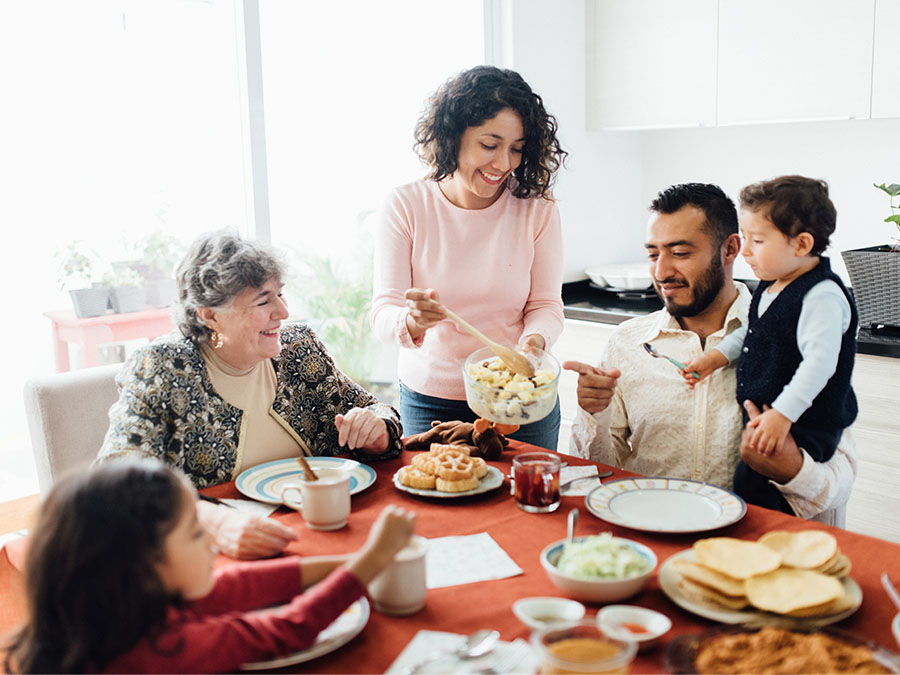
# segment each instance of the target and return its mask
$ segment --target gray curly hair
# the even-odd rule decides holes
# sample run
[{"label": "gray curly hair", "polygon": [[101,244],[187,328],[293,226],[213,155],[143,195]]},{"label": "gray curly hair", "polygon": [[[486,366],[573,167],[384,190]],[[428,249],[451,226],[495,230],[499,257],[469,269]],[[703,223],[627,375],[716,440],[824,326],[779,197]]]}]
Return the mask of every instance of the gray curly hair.
[{"label": "gray curly hair", "polygon": [[174,310],[174,318],[182,334],[198,342],[209,341],[212,332],[199,317],[198,309],[202,307],[221,308],[227,307],[237,295],[248,288],[258,288],[272,278],[281,281],[285,273],[284,263],[276,254],[261,243],[243,239],[234,233],[226,231],[217,231],[202,236],[191,245],[185,257],[176,268],[176,277],[179,303]]}]

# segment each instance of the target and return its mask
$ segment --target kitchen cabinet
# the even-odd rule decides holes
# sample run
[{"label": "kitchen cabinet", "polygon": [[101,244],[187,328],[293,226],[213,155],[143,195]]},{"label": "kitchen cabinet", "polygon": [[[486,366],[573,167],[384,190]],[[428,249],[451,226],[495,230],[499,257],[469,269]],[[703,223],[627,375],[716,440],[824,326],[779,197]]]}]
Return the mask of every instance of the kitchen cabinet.
[{"label": "kitchen cabinet", "polygon": [[870,112],[873,34],[875,0],[730,0],[719,0],[718,99],[718,125],[754,122],[867,118]]},{"label": "kitchen cabinet", "polygon": [[[617,325],[570,319],[566,319],[562,333],[552,349],[554,356],[561,362],[573,360],[594,365],[598,365],[603,355],[609,335],[613,332]],[[578,376],[574,372],[563,370],[560,376],[559,390],[561,417],[560,439],[557,449],[561,452],[568,453],[571,428],[578,408],[576,390]]]},{"label": "kitchen cabinet", "polygon": [[716,100],[716,0],[684,0],[674,3],[669,0],[588,0],[586,7],[587,90],[588,128],[592,130],[628,127],[693,126],[715,124]]},{"label": "kitchen cabinet", "polygon": [[900,0],[876,0],[875,9],[874,51],[873,64],[872,105],[871,114],[872,118],[900,118],[900,65],[900,42],[897,38],[897,28],[900,24]]},{"label": "kitchen cabinet", "polygon": [[665,0],[586,0],[587,122],[588,130],[726,125],[753,123],[900,116],[900,92],[895,74],[900,57],[895,28],[900,18],[900,0],[688,0],[676,3]]}]

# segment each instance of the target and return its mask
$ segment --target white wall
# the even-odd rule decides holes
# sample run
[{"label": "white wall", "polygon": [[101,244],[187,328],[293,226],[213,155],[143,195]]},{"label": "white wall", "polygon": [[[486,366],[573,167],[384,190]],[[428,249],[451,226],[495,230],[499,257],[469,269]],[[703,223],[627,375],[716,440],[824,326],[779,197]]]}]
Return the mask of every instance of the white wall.
[{"label": "white wall", "polygon": [[[645,202],[669,184],[694,180],[719,184],[736,202],[740,189],[748,183],[790,173],[795,173],[825,179],[829,184],[831,197],[838,211],[838,222],[829,252],[835,271],[848,280],[840,255],[841,250],[887,243],[898,230],[882,220],[890,214],[888,195],[873,187],[873,183],[900,182],[900,162],[897,155],[900,144],[900,119],[833,121],[642,132],[642,195]],[[752,274],[742,261],[735,268],[735,276],[748,278]]]},{"label": "white wall", "polygon": [[[561,139],[570,156],[566,169],[561,172],[556,191],[563,221],[565,281],[584,278],[583,269],[593,263],[642,261],[644,228],[648,217],[647,206],[658,191],[677,182],[696,181],[717,183],[736,200],[741,187],[749,183],[787,173],[798,173],[827,179],[839,216],[831,252],[836,272],[845,276],[839,250],[885,243],[897,232],[882,220],[889,214],[888,196],[872,187],[872,183],[900,182],[900,162],[896,159],[900,141],[900,120],[857,120],[669,130],[585,132],[585,9],[583,0],[516,0],[502,5],[512,26],[511,63],[497,64],[518,70],[544,99],[546,106],[559,119]],[[739,277],[750,277],[753,273],[740,261],[734,273]]]},{"label": "white wall", "polygon": [[643,259],[643,232],[646,221],[646,207],[642,192],[640,135],[614,132],[591,133],[585,132],[585,37],[583,0],[565,0],[550,3],[543,0],[516,0],[503,5],[505,12],[511,12],[513,46],[505,51],[511,54],[512,62],[497,64],[517,70],[542,97],[548,110],[558,118],[560,142],[570,154],[565,168],[560,173],[555,191],[561,213],[564,241],[564,281],[586,278],[582,271],[587,267],[599,263]]}]

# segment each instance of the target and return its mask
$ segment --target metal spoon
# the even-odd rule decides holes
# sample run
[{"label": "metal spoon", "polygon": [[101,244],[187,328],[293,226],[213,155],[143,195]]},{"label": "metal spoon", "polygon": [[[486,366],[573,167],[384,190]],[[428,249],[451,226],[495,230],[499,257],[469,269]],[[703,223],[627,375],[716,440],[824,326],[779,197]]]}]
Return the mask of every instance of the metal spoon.
[{"label": "metal spoon", "polygon": [[444,651],[432,655],[404,670],[404,675],[411,675],[422,671],[424,667],[446,656],[454,656],[461,660],[473,659],[489,653],[501,635],[497,630],[486,629],[477,631],[466,638],[465,644],[453,651],[448,652]]},{"label": "metal spoon", "polygon": [[567,543],[572,543],[574,539],[574,535],[580,510],[576,507],[569,511],[567,523]]},{"label": "metal spoon", "polygon": [[445,306],[444,309],[447,316],[454,322],[488,347],[515,373],[529,378],[534,376],[534,369],[527,357],[511,348],[501,345],[491,340],[486,336]]},{"label": "metal spoon", "polygon": [[561,484],[559,489],[561,493],[570,485],[577,481],[591,479],[600,479],[605,478],[610,476],[614,473],[610,470],[596,474],[587,476],[576,477]]},{"label": "metal spoon", "polygon": [[[660,353],[649,343],[643,343],[644,349],[652,356],[656,358],[662,358],[666,359],[671,363],[683,371],[685,370],[685,364],[673,358]],[[697,379],[701,379],[699,375],[696,371],[692,371],[692,373]]]},{"label": "metal spoon", "polygon": [[881,576],[881,581],[884,588],[896,607],[900,610],[900,595],[889,579],[888,575],[885,571]]}]

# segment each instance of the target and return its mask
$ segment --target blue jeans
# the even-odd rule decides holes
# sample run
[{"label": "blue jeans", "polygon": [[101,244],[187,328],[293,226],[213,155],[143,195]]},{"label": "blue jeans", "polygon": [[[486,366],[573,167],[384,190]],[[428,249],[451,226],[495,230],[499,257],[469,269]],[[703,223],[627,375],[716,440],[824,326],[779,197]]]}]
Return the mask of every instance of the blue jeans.
[{"label": "blue jeans", "polygon": [[[405,437],[430,430],[433,420],[446,421],[458,420],[465,422],[474,422],[478,416],[469,408],[467,402],[434,397],[418,393],[408,388],[401,381],[398,407]],[[556,451],[558,443],[560,426],[560,404],[557,396],[556,405],[550,414],[540,421],[523,426],[508,437],[513,439],[551,450]]]}]

